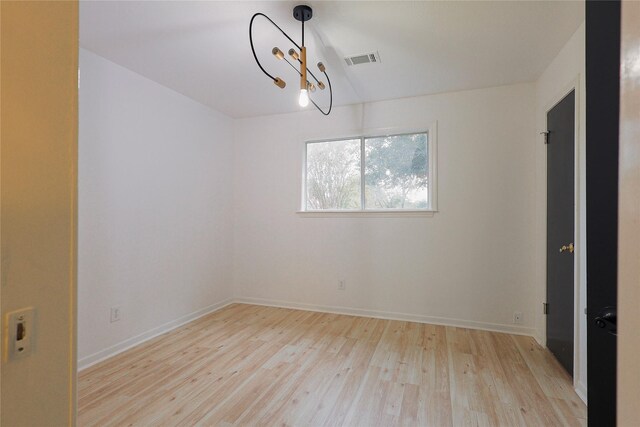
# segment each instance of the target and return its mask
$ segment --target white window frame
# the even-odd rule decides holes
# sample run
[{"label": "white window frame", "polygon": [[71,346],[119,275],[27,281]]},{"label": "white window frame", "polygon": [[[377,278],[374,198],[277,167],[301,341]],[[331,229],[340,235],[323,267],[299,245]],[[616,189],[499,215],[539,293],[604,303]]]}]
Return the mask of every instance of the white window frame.
[{"label": "white window frame", "polygon": [[[302,181],[300,210],[296,212],[301,216],[308,217],[403,217],[409,216],[431,217],[438,211],[437,184],[437,122],[433,122],[429,127],[417,129],[396,128],[371,130],[357,134],[346,135],[332,138],[320,138],[305,140],[302,144]],[[372,138],[410,134],[427,133],[427,139],[428,189],[429,195],[428,199],[429,207],[422,209],[364,209],[364,194],[361,194],[361,209],[323,210],[306,210],[306,190],[307,176],[306,165],[308,144],[353,139],[359,139],[361,143],[361,150],[364,145],[362,140],[366,138]],[[361,179],[364,183],[364,168],[361,167]],[[364,165],[364,154],[361,152],[361,166]]]}]

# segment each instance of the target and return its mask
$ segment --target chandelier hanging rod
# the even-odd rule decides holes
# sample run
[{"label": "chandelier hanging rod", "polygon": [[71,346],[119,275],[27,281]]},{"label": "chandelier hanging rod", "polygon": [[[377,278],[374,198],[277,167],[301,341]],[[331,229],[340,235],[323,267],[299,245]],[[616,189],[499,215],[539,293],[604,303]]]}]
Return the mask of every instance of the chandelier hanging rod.
[{"label": "chandelier hanging rod", "polygon": [[[316,83],[320,83],[320,82],[317,78],[313,73],[312,71],[307,68],[307,72],[315,79]],[[298,58],[300,57],[296,57],[295,60],[297,60],[298,63],[302,64],[302,61]],[[285,58],[287,57],[282,58],[288,61],[287,62],[291,63]],[[296,71],[300,72],[297,69],[296,70]],[[295,69],[295,67],[293,68]]]}]

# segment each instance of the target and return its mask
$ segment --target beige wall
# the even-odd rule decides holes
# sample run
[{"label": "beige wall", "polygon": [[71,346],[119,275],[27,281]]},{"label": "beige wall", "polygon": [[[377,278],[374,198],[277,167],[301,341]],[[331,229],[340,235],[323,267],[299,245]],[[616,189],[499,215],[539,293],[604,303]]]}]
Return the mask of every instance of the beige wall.
[{"label": "beige wall", "polygon": [[638,120],[640,116],[640,29],[637,24],[640,20],[640,2],[625,1],[622,7],[621,107],[620,122],[620,195],[619,218],[619,310],[620,314],[619,331],[618,372],[618,425],[623,426],[639,425],[640,411],[638,407],[640,400],[640,367],[638,355],[640,351],[640,312],[640,233],[640,126]]},{"label": "beige wall", "polygon": [[75,414],[75,329],[77,106],[78,26],[78,3],[73,1],[57,2],[3,2],[1,6],[1,245],[2,271],[1,305],[3,324],[7,312],[30,306],[36,309],[33,353],[18,361],[8,361],[3,356],[1,376],[1,425],[6,426],[57,426],[74,424]]}]

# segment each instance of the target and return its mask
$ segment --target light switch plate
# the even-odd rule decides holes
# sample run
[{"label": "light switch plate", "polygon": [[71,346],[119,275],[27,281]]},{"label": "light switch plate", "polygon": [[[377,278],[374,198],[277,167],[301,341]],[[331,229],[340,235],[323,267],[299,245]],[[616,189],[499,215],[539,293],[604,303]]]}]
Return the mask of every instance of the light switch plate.
[{"label": "light switch plate", "polygon": [[8,313],[7,312],[6,319],[7,346],[5,354],[5,360],[16,360],[28,356],[32,351],[34,342],[35,322],[35,311],[33,307],[29,307]]}]

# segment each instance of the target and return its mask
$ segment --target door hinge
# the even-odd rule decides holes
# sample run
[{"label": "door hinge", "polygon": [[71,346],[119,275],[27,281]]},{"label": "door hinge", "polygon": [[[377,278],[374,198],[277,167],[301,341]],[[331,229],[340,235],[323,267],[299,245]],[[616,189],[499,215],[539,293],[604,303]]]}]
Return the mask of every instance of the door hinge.
[{"label": "door hinge", "polygon": [[545,132],[540,132],[541,136],[542,134],[544,138],[544,143],[545,145],[549,143],[549,131],[543,131]]},{"label": "door hinge", "polygon": [[543,303],[543,314],[547,315],[549,311],[548,310],[548,303]]}]

